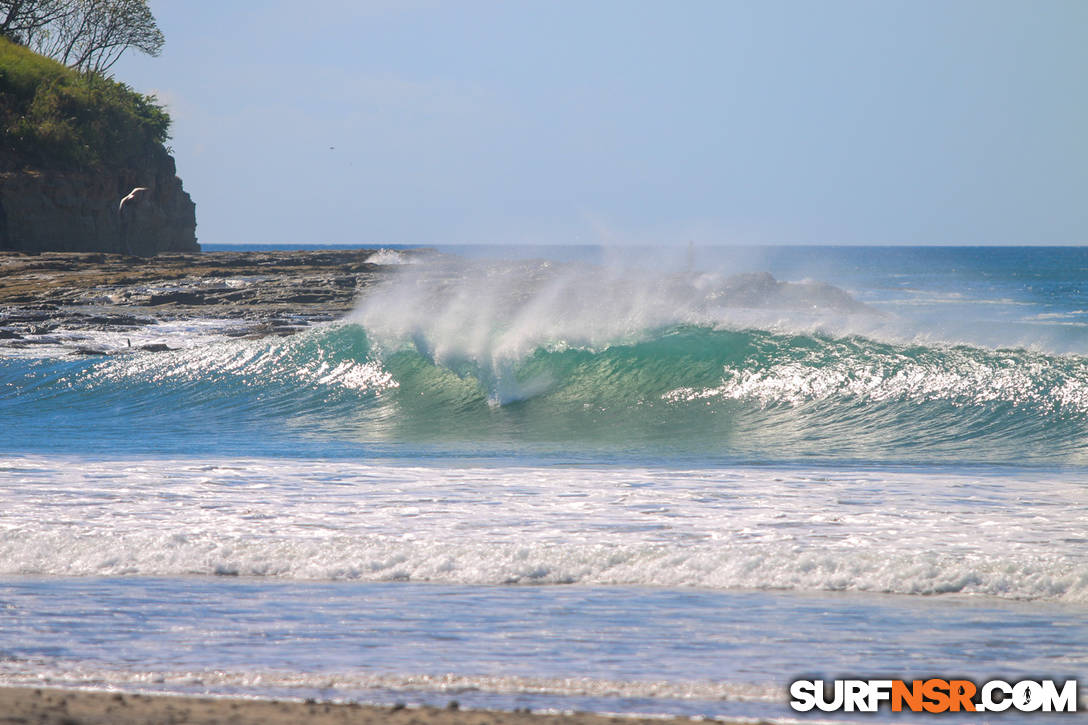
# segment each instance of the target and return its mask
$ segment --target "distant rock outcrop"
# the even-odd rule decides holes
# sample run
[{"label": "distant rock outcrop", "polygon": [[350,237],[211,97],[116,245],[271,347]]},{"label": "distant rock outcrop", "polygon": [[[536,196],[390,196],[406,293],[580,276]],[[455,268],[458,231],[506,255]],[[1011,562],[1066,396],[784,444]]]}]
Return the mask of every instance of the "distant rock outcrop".
[{"label": "distant rock outcrop", "polygon": [[[23,168],[16,158],[0,159],[0,249],[35,253],[46,251],[98,252],[151,256],[161,252],[197,252],[195,206],[176,174],[174,159],[164,149],[152,147],[137,167],[64,170]],[[122,214],[118,204],[136,187],[147,187],[147,191],[126,205]]]}]

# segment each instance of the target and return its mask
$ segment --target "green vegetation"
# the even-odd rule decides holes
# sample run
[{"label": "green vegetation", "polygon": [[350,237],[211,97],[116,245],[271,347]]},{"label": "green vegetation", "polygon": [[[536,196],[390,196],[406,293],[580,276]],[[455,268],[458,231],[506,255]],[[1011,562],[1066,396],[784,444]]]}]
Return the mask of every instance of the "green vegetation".
[{"label": "green vegetation", "polygon": [[9,159],[23,166],[74,169],[135,165],[167,140],[170,118],[154,97],[135,92],[128,86],[95,73],[81,73],[0,36],[0,159]]}]

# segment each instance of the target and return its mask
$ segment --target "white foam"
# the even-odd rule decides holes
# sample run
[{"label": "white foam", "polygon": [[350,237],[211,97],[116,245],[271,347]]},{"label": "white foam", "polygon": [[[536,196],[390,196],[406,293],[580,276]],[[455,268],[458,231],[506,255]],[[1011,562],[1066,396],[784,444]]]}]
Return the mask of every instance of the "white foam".
[{"label": "white foam", "polygon": [[782,361],[767,365],[725,366],[721,385],[707,388],[679,388],[663,395],[663,399],[674,402],[716,398],[752,400],[765,406],[779,403],[800,404],[808,401],[847,397],[865,403],[893,400],[925,401],[946,400],[960,405],[1004,402],[1052,413],[1056,405],[1082,413],[1088,412],[1088,367],[1080,366],[1061,373],[1047,374],[1054,361],[1042,355],[1016,351],[1021,358],[1014,364],[999,354],[981,355],[981,351],[971,348],[940,346],[938,360],[919,360],[897,351],[879,352],[873,349],[866,350],[864,356],[855,354],[831,355],[843,343],[837,341],[827,343],[828,350],[803,361]]},{"label": "white foam", "polygon": [[414,264],[418,263],[418,258],[408,255],[396,250],[383,248],[372,254],[367,258],[366,262],[371,264],[384,265],[399,265]]},{"label": "white foam", "polygon": [[199,347],[229,343],[238,335],[249,331],[255,326],[254,322],[217,318],[162,320],[149,324],[121,329],[95,330],[60,326],[51,331],[49,335],[34,336],[36,344],[24,347],[0,347],[0,357],[42,358],[71,356],[74,346],[112,354],[121,353],[141,354],[140,348],[146,345],[164,345],[173,350],[191,350]]},{"label": "white foam", "polygon": [[626,698],[715,701],[778,702],[785,700],[783,687],[729,682],[693,681],[686,682],[617,680],[586,677],[559,678],[511,676],[476,676],[452,674],[417,674],[399,675],[344,671],[315,673],[268,670],[244,670],[214,669],[175,671],[109,669],[92,667],[85,663],[57,661],[39,662],[8,662],[0,660],[0,684],[11,686],[56,685],[79,686],[144,687],[185,689],[196,687],[212,692],[236,689],[259,692],[331,690],[342,692],[374,691],[454,694],[479,691],[509,695],[547,695],[563,697]]},{"label": "white foam", "polygon": [[323,324],[289,338],[272,337],[255,340],[233,339],[218,337],[183,335],[184,346],[178,350],[111,357],[96,364],[87,377],[87,384],[94,385],[104,380],[123,381],[139,379],[155,382],[169,381],[202,381],[231,379],[244,383],[248,381],[279,382],[302,388],[319,387],[378,392],[398,385],[377,361],[348,359],[319,343],[322,335],[335,327]]},{"label": "white foam", "polygon": [[410,580],[469,584],[562,583],[809,590],[848,590],[910,594],[970,593],[1012,598],[1088,602],[1087,505],[1083,473],[977,475],[888,471],[807,471],[739,468],[680,471],[649,468],[434,468],[335,462],[256,459],[211,461],[56,459],[30,456],[7,459],[0,473],[0,573],[75,576],[228,574],[296,579]]}]

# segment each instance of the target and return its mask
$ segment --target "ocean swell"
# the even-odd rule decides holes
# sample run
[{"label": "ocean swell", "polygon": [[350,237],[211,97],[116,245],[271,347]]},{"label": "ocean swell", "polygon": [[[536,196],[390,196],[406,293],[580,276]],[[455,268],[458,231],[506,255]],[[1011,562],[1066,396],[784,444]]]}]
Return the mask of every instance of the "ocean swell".
[{"label": "ocean swell", "polygon": [[41,450],[58,430],[93,447],[134,450],[131,425],[147,432],[145,450],[179,451],[186,439],[201,449],[258,455],[286,440],[403,447],[412,456],[424,448],[491,454],[518,453],[575,455],[625,451],[765,460],[828,459],[838,460],[1072,463],[1088,462],[1088,357],[897,338],[874,333],[887,319],[840,290],[816,282],[784,283],[764,275],[618,273],[604,268],[528,263],[411,265],[368,291],[347,321],[316,326],[288,338],[243,339],[215,338],[164,352],[126,351],[100,358],[0,359],[0,420],[12,420],[22,450]]},{"label": "ocean swell", "polygon": [[524,444],[579,450],[637,444],[653,450],[717,455],[927,460],[1083,462],[1088,454],[1088,361],[1084,357],[963,346],[887,343],[864,338],[681,326],[641,332],[638,340],[596,345],[555,344],[538,347],[504,362],[448,353],[439,356],[423,342],[380,340],[357,324],[329,325],[289,338],[225,341],[168,352],[118,355],[95,361],[0,361],[0,382],[19,392],[0,399],[0,416],[19,416],[22,428],[94,422],[104,434],[125,420],[180,432],[195,423],[215,425],[228,437],[233,429],[290,430],[336,440],[459,445],[467,441],[496,448]]}]

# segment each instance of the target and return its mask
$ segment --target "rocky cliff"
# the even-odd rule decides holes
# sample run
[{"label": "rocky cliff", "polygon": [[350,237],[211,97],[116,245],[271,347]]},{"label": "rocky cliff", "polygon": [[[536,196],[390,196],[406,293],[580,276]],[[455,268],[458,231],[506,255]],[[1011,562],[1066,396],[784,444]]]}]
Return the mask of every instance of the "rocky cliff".
[{"label": "rocky cliff", "polygon": [[155,98],[138,93],[123,83],[103,75],[82,73],[0,36],[0,249],[28,252],[109,252],[149,257],[163,251],[199,252],[195,236],[195,207],[176,175],[174,162],[166,147],[171,117]]},{"label": "rocky cliff", "polygon": [[[174,161],[162,147],[152,149],[133,167],[75,170],[21,169],[16,159],[0,159],[0,249],[30,252],[55,251],[103,252],[150,256],[163,252],[194,252],[200,249],[195,236],[195,206],[176,174]],[[122,213],[120,201],[136,187],[144,187],[148,190],[126,203]]]}]

